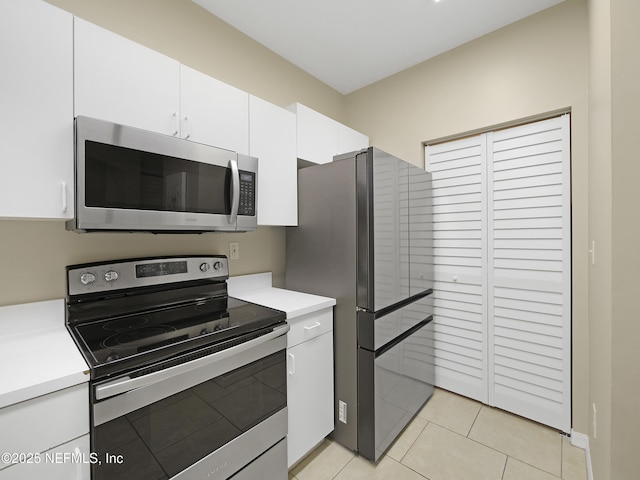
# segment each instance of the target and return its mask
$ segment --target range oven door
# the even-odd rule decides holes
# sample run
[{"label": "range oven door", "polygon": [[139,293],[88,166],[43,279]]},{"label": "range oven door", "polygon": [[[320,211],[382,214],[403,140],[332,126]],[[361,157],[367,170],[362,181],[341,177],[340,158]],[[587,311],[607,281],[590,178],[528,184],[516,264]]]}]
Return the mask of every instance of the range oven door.
[{"label": "range oven door", "polygon": [[256,201],[257,159],[226,150],[170,136],[80,116],[76,120],[76,218],[67,224],[67,228],[78,231],[106,230],[171,232],[176,231],[198,232],[203,231],[238,231],[255,230],[257,223]]},{"label": "range oven door", "polygon": [[225,479],[254,468],[277,472],[280,478],[286,478],[287,470],[286,445],[287,423],[286,390],[286,333],[290,327],[283,325],[267,334],[218,352],[193,359],[197,354],[188,354],[185,362],[138,376],[130,375],[97,383],[93,386],[91,446],[97,461],[92,467],[92,480],[213,479]]}]

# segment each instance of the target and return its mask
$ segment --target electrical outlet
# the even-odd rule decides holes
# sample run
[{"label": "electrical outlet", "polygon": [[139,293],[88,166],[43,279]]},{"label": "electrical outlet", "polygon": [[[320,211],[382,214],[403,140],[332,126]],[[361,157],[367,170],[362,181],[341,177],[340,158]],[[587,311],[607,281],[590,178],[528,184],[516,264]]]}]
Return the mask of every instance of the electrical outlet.
[{"label": "electrical outlet", "polygon": [[347,422],[347,405],[344,401],[340,400],[339,401],[339,421],[346,424]]},{"label": "electrical outlet", "polygon": [[230,251],[230,259],[233,260],[238,260],[239,258],[239,243],[235,242],[231,242],[229,245]]},{"label": "electrical outlet", "polygon": [[596,411],[596,406],[594,402],[592,405],[593,413],[592,417],[593,427],[593,438],[596,439],[597,437],[597,420],[596,416],[597,412]]}]

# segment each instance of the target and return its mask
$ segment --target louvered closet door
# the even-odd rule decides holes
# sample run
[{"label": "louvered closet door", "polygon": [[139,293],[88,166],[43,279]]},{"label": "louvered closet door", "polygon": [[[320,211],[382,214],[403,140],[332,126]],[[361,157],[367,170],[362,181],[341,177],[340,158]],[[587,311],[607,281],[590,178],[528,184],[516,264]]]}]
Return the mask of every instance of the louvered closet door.
[{"label": "louvered closet door", "polygon": [[569,114],[564,116],[487,134],[488,159],[488,237],[489,402],[493,405],[565,431],[570,432],[571,410],[570,343],[571,335],[570,174]]},{"label": "louvered closet door", "polygon": [[486,246],[487,242],[486,221],[486,137],[482,135],[426,148],[426,165],[432,174],[433,242],[433,259],[434,365],[436,385],[486,403],[488,396],[487,382],[486,277]]}]

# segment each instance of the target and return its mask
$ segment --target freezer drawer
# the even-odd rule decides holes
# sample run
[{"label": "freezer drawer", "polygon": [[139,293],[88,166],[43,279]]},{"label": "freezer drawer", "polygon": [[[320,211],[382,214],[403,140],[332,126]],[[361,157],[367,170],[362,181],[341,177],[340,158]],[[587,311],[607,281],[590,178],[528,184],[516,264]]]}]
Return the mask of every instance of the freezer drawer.
[{"label": "freezer drawer", "polygon": [[358,311],[357,315],[358,329],[358,346],[368,350],[378,350],[413,328],[431,316],[433,312],[432,290],[429,289],[411,297],[403,302],[377,312]]},{"label": "freezer drawer", "polygon": [[405,427],[420,410],[434,392],[433,347],[433,325],[430,317],[426,322],[420,324],[403,336],[399,343],[390,345],[376,352],[360,348],[358,352],[359,369],[358,388],[359,407],[358,412],[358,451],[363,457],[376,462]]}]

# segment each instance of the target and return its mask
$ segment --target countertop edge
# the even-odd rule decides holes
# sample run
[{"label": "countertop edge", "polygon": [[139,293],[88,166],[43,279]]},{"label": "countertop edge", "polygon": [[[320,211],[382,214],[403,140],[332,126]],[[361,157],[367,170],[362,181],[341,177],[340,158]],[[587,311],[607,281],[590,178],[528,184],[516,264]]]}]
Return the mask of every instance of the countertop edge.
[{"label": "countertop edge", "polygon": [[0,409],[89,381],[89,368],[68,331],[65,324],[65,299],[58,299],[46,301],[0,307],[0,324],[3,328],[3,332],[0,336],[0,376],[4,380],[0,389]]},{"label": "countertop edge", "polygon": [[336,305],[336,300],[332,298],[315,295],[289,290],[272,287],[257,290],[240,292],[235,294],[234,297],[242,300],[285,311],[287,315],[288,320],[304,315],[332,307]]},{"label": "countertop edge", "polygon": [[46,395],[68,388],[85,383],[89,382],[89,376],[82,372],[77,372],[68,375],[47,381],[31,385],[25,387],[0,394],[0,408],[8,407]]}]

